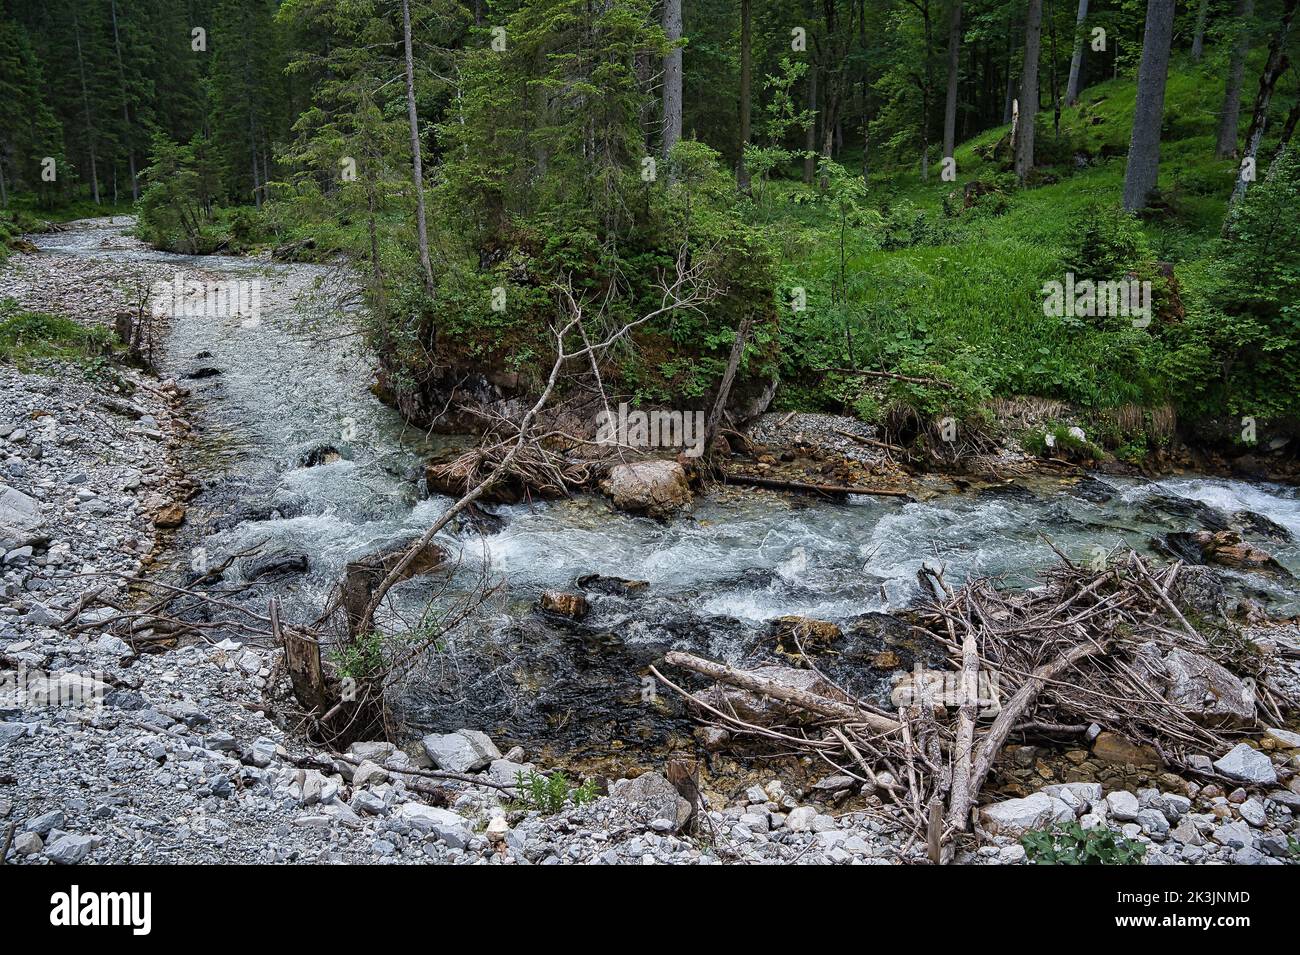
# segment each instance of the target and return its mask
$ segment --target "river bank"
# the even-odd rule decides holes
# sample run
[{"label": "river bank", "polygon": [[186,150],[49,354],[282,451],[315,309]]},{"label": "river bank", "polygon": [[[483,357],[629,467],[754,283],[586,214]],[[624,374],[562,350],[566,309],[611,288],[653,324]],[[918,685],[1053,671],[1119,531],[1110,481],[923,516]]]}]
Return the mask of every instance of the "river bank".
[{"label": "river bank", "polygon": [[[707,757],[709,818],[693,838],[680,833],[676,792],[654,772],[633,786],[616,781],[631,766],[659,765],[673,747],[692,746],[692,722],[643,700],[645,666],[671,647],[701,649],[742,665],[771,654],[770,621],[792,614],[846,624],[865,612],[907,606],[922,562],[943,559],[953,578],[1000,572],[1025,580],[1055,557],[1037,534],[1048,525],[1059,545],[1079,551],[1177,530],[1209,513],[1263,513],[1291,536],[1269,544],[1288,566],[1299,567],[1292,529],[1300,515],[1293,493],[1276,486],[1182,478],[1162,483],[1065,478],[912,501],[857,499],[837,504],[725,487],[700,498],[689,515],[666,524],[620,514],[599,497],[495,508],[492,530],[445,537],[462,555],[465,586],[486,562],[505,583],[502,599],[422,671],[403,707],[403,749],[358,745],[363,769],[306,747],[267,697],[283,685],[278,649],[215,633],[160,654],[141,653],[88,627],[106,608],[72,613],[92,589],[148,569],[155,580],[192,577],[196,556],[215,563],[256,543],[271,554],[302,553],[305,567],[273,576],[247,591],[249,609],[278,596],[291,614],[313,612],[349,557],[425,526],[447,501],[417,494],[420,465],[433,448],[369,395],[367,363],[338,319],[323,266],[285,272],[263,262],[157,256],[119,236],[120,225],[49,237],[42,281],[10,263],[0,275],[1,293],[40,307],[76,311],[50,275],[86,283],[89,320],[112,322],[135,283],[201,268],[218,279],[264,277],[268,287],[261,321],[172,321],[158,365],[177,385],[131,372],[139,414],[95,410],[104,395],[75,370],[29,375],[6,367],[3,425],[52,417],[77,440],[43,440],[39,458],[9,432],[4,481],[34,501],[49,538],[6,567],[4,657],[8,672],[59,670],[100,687],[101,705],[80,710],[6,703],[0,817],[20,823],[16,852],[29,861],[98,861],[813,862],[910,862],[925,857],[887,801],[847,779],[808,765],[777,784],[733,753]],[[1148,861],[1273,861],[1293,826],[1295,756],[1275,747],[1279,786],[1220,791],[1136,766],[1118,771],[1085,749],[1072,758],[1016,748],[999,794],[1027,799],[1043,783],[1077,787],[1045,796],[1150,845]],[[612,795],[553,814],[517,808],[500,789],[528,765],[589,767],[608,778]],[[636,596],[590,587],[588,619],[560,623],[533,610],[540,594],[593,573],[647,582]],[[1016,862],[1025,858],[1011,823],[957,861]],[[1229,572],[1245,594],[1285,609],[1290,584]],[[481,774],[482,784],[440,785],[416,772],[436,765]],[[489,733],[467,763],[447,751],[462,726]],[[1066,811],[1040,798],[1016,817],[1037,825]],[[159,528],[154,518],[176,503],[186,506],[178,528]],[[1136,795],[1113,806],[1094,786]],[[416,581],[402,599],[415,606],[427,596]],[[252,582],[247,565],[236,563],[230,581]]]}]

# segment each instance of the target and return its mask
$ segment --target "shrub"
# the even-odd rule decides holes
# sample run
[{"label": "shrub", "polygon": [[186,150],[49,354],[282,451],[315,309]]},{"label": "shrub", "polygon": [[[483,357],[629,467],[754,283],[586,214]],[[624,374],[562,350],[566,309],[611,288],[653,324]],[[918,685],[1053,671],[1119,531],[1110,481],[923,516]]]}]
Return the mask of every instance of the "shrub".
[{"label": "shrub", "polygon": [[47,359],[73,362],[89,368],[95,366],[111,354],[113,346],[111,333],[102,326],[83,326],[69,319],[45,314],[17,310],[11,302],[0,303],[0,360],[25,368],[37,361]]},{"label": "shrub", "polygon": [[1137,271],[1149,258],[1149,248],[1137,218],[1116,207],[1093,203],[1072,216],[1067,227],[1067,243],[1063,263],[1065,270],[1074,272],[1077,276],[1100,279],[1117,278],[1131,271]]},{"label": "shrub", "polygon": [[538,811],[544,814],[553,814],[563,810],[571,801],[575,807],[593,801],[597,795],[594,781],[589,781],[577,787],[572,786],[564,773],[558,770],[548,776],[536,773],[518,773],[516,779],[518,795],[516,801],[519,808]]},{"label": "shrub", "polygon": [[1082,865],[1140,865],[1146,851],[1146,845],[1127,839],[1106,828],[1083,829],[1076,821],[1058,827],[1025,833],[1020,840],[1030,861],[1037,864]]}]

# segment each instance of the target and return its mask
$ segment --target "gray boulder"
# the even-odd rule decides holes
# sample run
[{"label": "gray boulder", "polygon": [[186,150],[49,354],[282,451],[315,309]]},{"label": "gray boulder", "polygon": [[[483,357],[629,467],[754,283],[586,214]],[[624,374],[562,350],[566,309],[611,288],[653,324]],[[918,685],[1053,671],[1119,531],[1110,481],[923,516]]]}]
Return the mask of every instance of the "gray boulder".
[{"label": "gray boulder", "polygon": [[1175,648],[1164,659],[1170,682],[1166,697],[1183,708],[1191,718],[1206,725],[1221,726],[1249,726],[1256,719],[1254,695],[1237,677],[1215,661],[1181,648]]},{"label": "gray boulder", "polygon": [[689,820],[692,810],[690,803],[680,795],[668,780],[658,773],[649,772],[630,780],[621,780],[610,789],[610,796],[630,807],[634,815],[647,824],[662,820],[668,823],[671,830],[679,829]]},{"label": "gray boulder", "polygon": [[1107,795],[1105,800],[1109,814],[1114,819],[1121,822],[1137,820],[1140,809],[1140,805],[1136,796],[1128,791],[1118,790]]},{"label": "gray boulder", "polygon": [[450,734],[431,734],[423,738],[422,743],[427,755],[439,769],[449,772],[464,773],[474,772],[487,767],[494,761],[502,758],[500,751],[486,734],[476,730],[462,729]]},{"label": "gray boulder", "polygon": [[0,552],[15,550],[22,547],[43,542],[47,538],[41,533],[44,523],[37,501],[23,493],[6,485],[0,485]]},{"label": "gray boulder", "polygon": [[1243,782],[1265,785],[1274,785],[1277,781],[1276,771],[1270,759],[1266,754],[1256,750],[1244,743],[1240,743],[1214,764],[1215,768],[1221,773],[1231,779]]},{"label": "gray boulder", "polygon": [[979,808],[979,828],[990,836],[1019,836],[1026,832],[1045,828],[1055,823],[1072,822],[1075,818],[1074,807],[1044,792],[1038,792],[1027,797],[1007,800]]},{"label": "gray boulder", "polygon": [[85,860],[93,848],[94,842],[93,837],[76,835],[64,833],[53,840],[46,849],[46,857],[52,862],[59,864],[78,864]]},{"label": "gray boulder", "polygon": [[451,848],[465,848],[473,837],[467,821],[459,815],[449,810],[420,803],[409,802],[399,805],[395,812],[395,816],[410,823],[413,828],[422,832],[433,833]]}]

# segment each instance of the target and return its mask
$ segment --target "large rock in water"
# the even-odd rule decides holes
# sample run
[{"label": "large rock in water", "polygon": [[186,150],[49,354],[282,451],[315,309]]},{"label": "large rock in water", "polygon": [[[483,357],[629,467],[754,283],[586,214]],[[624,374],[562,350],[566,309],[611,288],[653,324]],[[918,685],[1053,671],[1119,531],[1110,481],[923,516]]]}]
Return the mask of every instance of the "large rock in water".
[{"label": "large rock in water", "polygon": [[683,466],[673,460],[649,460],[615,465],[601,484],[601,490],[610,497],[615,508],[633,513],[642,513],[657,519],[664,519],[691,504],[692,496]]},{"label": "large rock in water", "polygon": [[1192,532],[1173,532],[1165,535],[1162,541],[1168,550],[1191,563],[1222,565],[1239,569],[1271,571],[1289,575],[1285,568],[1281,565],[1267,552],[1243,540],[1240,534],[1231,530],[1208,531],[1201,530]]},{"label": "large rock in water", "polygon": [[5,485],[0,485],[0,552],[12,550],[32,544],[39,543],[45,539],[41,532],[44,525],[37,501],[23,493]]}]

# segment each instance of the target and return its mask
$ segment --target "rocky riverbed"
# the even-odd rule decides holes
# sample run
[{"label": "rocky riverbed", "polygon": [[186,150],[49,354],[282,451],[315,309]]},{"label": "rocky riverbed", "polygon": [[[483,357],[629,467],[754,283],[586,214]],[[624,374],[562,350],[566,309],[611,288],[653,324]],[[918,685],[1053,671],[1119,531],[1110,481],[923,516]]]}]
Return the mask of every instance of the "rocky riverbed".
[{"label": "rocky riverbed", "polygon": [[[312,367],[309,356],[326,352],[272,314],[258,331],[236,342],[200,325],[172,331],[162,376],[126,368],[0,367],[0,818],[0,839],[12,824],[9,862],[448,862],[462,864],[680,863],[907,864],[927,855],[882,792],[812,763],[738,773],[730,756],[705,777],[705,816],[688,824],[685,803],[656,768],[622,780],[624,759],[596,782],[591,802],[535,809],[512,790],[520,773],[549,772],[563,749],[539,742],[551,708],[492,708],[489,682],[461,689],[422,717],[417,706],[401,745],[363,742],[336,756],[310,747],[275,712],[285,687],[281,651],[231,632],[134,646],[98,627],[135,606],[130,581],[160,565],[185,568],[196,545],[220,554],[267,535],[310,551],[311,571],[276,590],[308,605],[354,547],[427,522],[437,499],[413,504],[399,490],[407,479],[382,435],[401,432],[378,410],[361,412],[365,386],[349,379],[337,408],[326,391],[345,356]],[[1029,564],[1035,519],[1096,532],[1144,507],[1166,522],[1171,508],[1157,494],[1092,485],[1044,501],[1019,490],[963,501],[808,506],[731,489],[696,504],[693,516],[667,525],[616,515],[591,500],[508,510],[479,547],[520,590],[509,605],[525,621],[535,593],[593,570],[648,579],[646,595],[592,594],[592,622],[553,638],[585,666],[596,646],[616,633],[625,672],[597,668],[580,696],[611,708],[639,692],[642,664],[689,632],[723,655],[766,642],[766,621],[793,611],[840,617],[901,600],[922,538],[959,556],[958,569],[970,572]],[[1235,751],[1208,786],[1131,762],[1101,734],[1064,755],[1012,746],[981,816],[981,839],[960,851],[955,861],[983,864],[1023,863],[1022,832],[1072,819],[1146,845],[1146,863],[1292,862],[1300,807],[1300,738],[1279,726]],[[132,289],[174,274],[177,265],[121,235],[121,223],[94,223],[68,238],[68,249],[14,257],[0,272],[0,297],[107,325],[132,304]],[[363,439],[316,460],[312,427],[338,436],[337,420],[360,419]],[[1252,637],[1284,657],[1300,647],[1293,627],[1261,626]],[[247,389],[287,363],[300,378],[269,401]],[[1233,485],[1209,490],[1260,508],[1290,499]],[[838,424],[813,417],[792,422],[802,434],[823,431],[861,449]],[[256,517],[235,522],[240,485],[258,496]],[[461,728],[479,694],[493,720]],[[197,476],[192,465],[230,452],[222,471]],[[543,696],[549,706],[573,686],[563,672]],[[218,373],[175,383],[167,374],[202,366]],[[211,439],[240,414],[258,427]],[[262,348],[269,355],[236,365],[239,353]],[[861,452],[864,468],[881,466],[878,454]],[[609,732],[636,728],[619,714]]]}]

